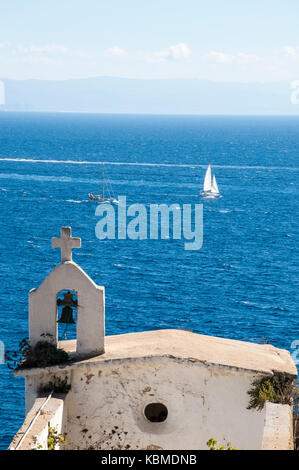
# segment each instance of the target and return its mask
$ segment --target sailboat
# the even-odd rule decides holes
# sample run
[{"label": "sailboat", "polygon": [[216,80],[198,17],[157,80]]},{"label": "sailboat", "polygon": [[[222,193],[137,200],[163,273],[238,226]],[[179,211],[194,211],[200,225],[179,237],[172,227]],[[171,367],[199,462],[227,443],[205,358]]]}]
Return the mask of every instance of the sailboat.
[{"label": "sailboat", "polygon": [[[104,172],[104,163],[102,163],[102,192],[100,195],[96,195],[90,192],[88,195],[89,200],[94,201],[100,203],[107,203],[118,204],[118,200],[115,197],[112,188],[111,184],[108,178],[105,179]],[[108,195],[109,196],[105,195],[105,189],[106,187],[106,195],[108,193]]]},{"label": "sailboat", "polygon": [[203,189],[200,194],[202,196],[212,198],[220,197],[220,194],[216,179],[215,174],[212,175],[212,170],[211,163],[210,163],[207,169],[204,180]]}]

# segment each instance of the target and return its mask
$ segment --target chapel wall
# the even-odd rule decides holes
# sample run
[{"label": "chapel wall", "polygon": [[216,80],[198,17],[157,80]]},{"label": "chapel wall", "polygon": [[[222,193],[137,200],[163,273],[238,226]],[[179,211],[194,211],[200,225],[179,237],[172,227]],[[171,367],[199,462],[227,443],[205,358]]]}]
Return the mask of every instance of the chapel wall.
[{"label": "chapel wall", "polygon": [[[265,411],[247,410],[249,398],[247,393],[255,377],[253,373],[221,367],[211,367],[196,363],[179,362],[165,359],[153,362],[144,361],[114,365],[93,366],[72,370],[72,387],[68,397],[67,448],[78,449],[144,449],[148,448],[177,449],[207,449],[206,442],[212,437],[222,443],[230,441],[234,447],[241,449],[261,449],[262,445]],[[147,404],[156,402],[164,404],[168,411],[167,419],[161,423],[150,423],[144,415],[144,409]]]},{"label": "chapel wall", "polygon": [[[66,415],[65,400],[65,395],[54,395],[50,397],[45,396],[36,398],[32,407],[28,413],[22,426],[13,438],[9,448],[11,450],[48,450],[49,430],[51,428],[56,436],[65,434]],[[59,446],[55,447],[58,451]]]}]

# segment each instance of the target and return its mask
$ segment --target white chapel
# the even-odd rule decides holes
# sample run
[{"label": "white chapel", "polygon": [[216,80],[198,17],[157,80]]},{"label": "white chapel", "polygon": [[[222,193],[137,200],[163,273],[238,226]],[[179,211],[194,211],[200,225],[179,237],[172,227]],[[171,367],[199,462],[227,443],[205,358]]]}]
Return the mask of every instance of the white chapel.
[{"label": "white chapel", "polygon": [[[223,444],[230,442],[235,449],[293,449],[291,404],[266,402],[263,409],[249,408],[249,392],[253,383],[260,379],[277,375],[294,379],[298,374],[289,352],[267,344],[258,344],[209,336],[173,329],[105,336],[105,289],[94,282],[72,259],[72,250],[81,247],[81,239],[72,237],[71,227],[62,227],[60,238],[52,238],[52,247],[61,249],[61,261],[37,288],[32,289],[29,294],[29,344],[32,349],[46,343],[54,350],[64,351],[66,360],[29,367],[18,367],[15,372],[16,377],[25,377],[26,409],[25,421],[10,445],[10,450],[48,449],[49,428],[62,435],[65,443],[57,448],[81,450],[94,449],[98,450],[131,449],[198,450],[207,449],[207,441],[212,438]],[[58,339],[58,328],[61,324],[72,325],[76,330],[76,340]]]}]

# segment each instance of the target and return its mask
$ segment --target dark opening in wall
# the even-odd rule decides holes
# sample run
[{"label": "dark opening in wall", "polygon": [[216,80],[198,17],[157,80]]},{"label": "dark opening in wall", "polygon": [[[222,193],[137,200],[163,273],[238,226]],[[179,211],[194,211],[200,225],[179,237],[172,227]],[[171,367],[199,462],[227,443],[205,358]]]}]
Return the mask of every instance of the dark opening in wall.
[{"label": "dark opening in wall", "polygon": [[144,413],[147,419],[151,422],[162,422],[166,420],[168,413],[167,407],[164,405],[160,403],[149,403],[145,408]]},{"label": "dark opening in wall", "polygon": [[58,340],[65,340],[76,339],[76,325],[77,315],[78,299],[77,294],[74,290],[64,289],[57,293],[57,314],[58,336]]}]

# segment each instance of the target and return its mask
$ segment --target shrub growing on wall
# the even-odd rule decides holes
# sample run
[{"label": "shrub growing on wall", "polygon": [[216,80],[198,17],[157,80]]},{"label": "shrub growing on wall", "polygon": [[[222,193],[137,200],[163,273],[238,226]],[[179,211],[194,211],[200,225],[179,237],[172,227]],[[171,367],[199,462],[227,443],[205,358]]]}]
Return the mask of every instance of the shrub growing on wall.
[{"label": "shrub growing on wall", "polygon": [[38,367],[43,368],[68,362],[69,358],[68,354],[64,350],[57,348],[57,346],[51,342],[44,340],[39,341],[34,347],[31,346],[27,338],[19,343],[19,351],[7,351],[6,356],[7,365],[11,369],[24,369]]},{"label": "shrub growing on wall", "polygon": [[253,409],[262,410],[267,400],[268,401],[273,403],[282,404],[293,405],[293,401],[296,390],[296,385],[292,377],[280,373],[276,373],[272,376],[268,376],[255,380],[252,384],[252,388],[248,392],[250,399],[247,409]]}]

